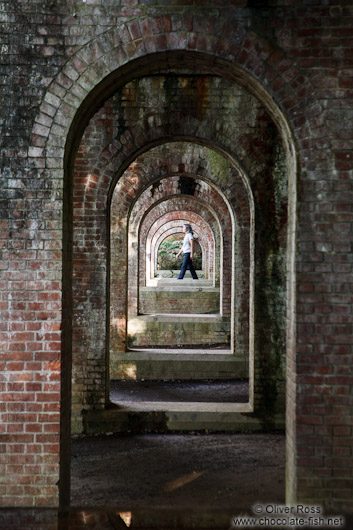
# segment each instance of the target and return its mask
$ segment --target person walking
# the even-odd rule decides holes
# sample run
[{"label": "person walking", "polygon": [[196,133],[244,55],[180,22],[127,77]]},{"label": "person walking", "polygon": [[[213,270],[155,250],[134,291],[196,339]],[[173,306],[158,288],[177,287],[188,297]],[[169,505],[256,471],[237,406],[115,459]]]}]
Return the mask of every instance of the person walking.
[{"label": "person walking", "polygon": [[184,255],[184,257],[179,275],[177,279],[181,281],[184,277],[186,270],[189,269],[191,273],[193,279],[197,280],[198,278],[192,262],[193,256],[194,247],[194,243],[193,232],[190,223],[185,223],[183,227],[183,233],[185,234],[182,247],[176,256],[178,259],[182,252]]}]

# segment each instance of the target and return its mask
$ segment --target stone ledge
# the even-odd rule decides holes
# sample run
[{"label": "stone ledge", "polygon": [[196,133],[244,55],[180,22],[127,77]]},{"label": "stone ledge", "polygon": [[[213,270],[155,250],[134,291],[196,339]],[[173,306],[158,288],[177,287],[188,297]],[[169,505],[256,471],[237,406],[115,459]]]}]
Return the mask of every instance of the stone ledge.
[{"label": "stone ledge", "polygon": [[147,287],[154,287],[167,286],[171,287],[176,286],[181,286],[188,287],[186,286],[209,287],[215,287],[213,280],[203,279],[199,278],[198,280],[194,280],[191,278],[185,278],[179,281],[176,276],[175,278],[159,278],[149,279],[145,282]]},{"label": "stone ledge", "polygon": [[184,284],[183,281],[180,281],[174,285],[165,285],[149,286],[139,287],[139,291],[143,293],[148,293],[173,292],[171,293],[180,292],[188,292],[186,293],[195,292],[200,292],[214,294],[214,293],[219,294],[220,292],[220,288],[211,286],[195,284],[196,282],[192,284]]},{"label": "stone ledge", "polygon": [[[144,403],[126,403],[122,406],[101,411],[88,411],[83,416],[84,430],[85,434],[95,434],[129,432],[193,432],[197,431],[204,432],[268,432],[264,419],[255,416],[249,403],[236,404],[226,403],[178,403],[146,402]],[[285,430],[285,419],[283,414],[278,414],[271,418],[271,429],[276,430]]]},{"label": "stone ledge", "polygon": [[163,380],[186,379],[184,380],[210,379],[247,378],[249,374],[249,368],[248,359],[231,354],[228,350],[209,350],[200,354],[198,350],[189,349],[171,350],[139,350],[111,354],[110,379]]},{"label": "stone ledge", "polygon": [[172,313],[161,313],[145,314],[130,318],[129,321],[129,325],[132,326],[139,322],[143,322],[174,323],[187,323],[185,324],[194,323],[220,323],[229,324],[229,317],[222,317],[218,311],[214,313],[209,313],[205,314],[193,313],[188,314],[184,313],[180,313],[176,314]]},{"label": "stone ledge", "polygon": [[126,352],[115,352],[110,354],[120,360],[137,361],[144,360],[168,361],[175,360],[179,361],[183,360],[192,361],[221,361],[226,363],[237,362],[246,362],[242,356],[234,354],[228,349],[206,349],[202,350],[201,348],[157,348],[159,349],[140,348],[136,347]]}]

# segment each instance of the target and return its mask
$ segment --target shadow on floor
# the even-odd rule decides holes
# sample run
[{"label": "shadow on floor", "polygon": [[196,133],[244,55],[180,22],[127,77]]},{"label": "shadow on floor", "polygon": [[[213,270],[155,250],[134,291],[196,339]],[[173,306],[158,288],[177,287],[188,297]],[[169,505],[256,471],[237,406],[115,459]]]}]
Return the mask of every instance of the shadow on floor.
[{"label": "shadow on floor", "polygon": [[206,435],[186,434],[147,434],[126,436],[116,435],[72,440],[72,486],[71,493],[72,505],[78,507],[91,506],[93,501],[96,507],[113,506],[126,506],[133,516],[135,527],[160,529],[177,528],[230,528],[231,515],[249,511],[254,504],[270,502],[285,504],[285,436],[281,434],[213,434]]}]

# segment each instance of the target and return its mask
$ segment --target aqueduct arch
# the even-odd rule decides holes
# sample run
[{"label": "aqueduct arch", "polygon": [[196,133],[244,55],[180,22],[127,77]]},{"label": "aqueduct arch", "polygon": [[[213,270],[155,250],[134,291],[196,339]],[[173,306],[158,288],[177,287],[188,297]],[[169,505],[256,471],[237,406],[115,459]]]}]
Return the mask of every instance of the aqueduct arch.
[{"label": "aqueduct arch", "polygon": [[[104,148],[100,155],[88,148],[87,154],[94,157],[94,172],[88,172],[89,176],[89,180],[84,180],[85,190],[84,194],[76,193],[77,200],[81,200],[80,195],[85,198],[86,204],[90,204],[95,205],[95,215],[94,226],[96,226],[95,235],[97,238],[97,229],[101,235],[99,236],[101,243],[108,240],[108,235],[106,231],[106,225],[103,221],[106,214],[106,205],[104,201],[104,196],[108,197],[109,189],[114,189],[113,202],[116,201],[117,208],[125,208],[126,212],[132,208],[139,189],[145,187],[148,183],[153,181],[155,177],[140,173],[136,169],[139,164],[138,157],[140,153],[146,158],[145,153],[150,152],[154,146],[158,147],[159,144],[168,145],[165,139],[157,141],[156,136],[158,127],[155,127],[156,121],[163,124],[165,118],[162,114],[159,119],[156,115],[150,124],[154,127],[148,128],[134,140],[142,143],[138,149],[130,142],[123,144],[117,141],[113,138],[108,142],[109,146]],[[226,165],[222,165],[222,185],[219,184],[221,191],[227,198],[234,209],[240,212],[244,212],[245,201],[243,199],[239,204],[239,196],[234,192],[240,190],[236,182],[243,182],[245,197],[251,187],[254,189],[249,194],[254,193],[257,198],[258,192],[255,187],[259,185],[256,179],[263,180],[257,176],[263,171],[266,166],[261,164],[257,168],[252,157],[263,156],[263,164],[266,164],[265,160],[270,156],[273,157],[272,150],[267,152],[266,147],[261,151],[257,151],[253,153],[249,152],[246,147],[242,148],[242,164],[238,161],[231,164],[226,161],[231,159],[232,155],[232,151],[228,145],[227,150],[222,152],[227,156],[222,155]],[[101,346],[95,348],[95,354],[97,361],[90,365],[90,369],[92,372],[92,366],[96,365],[95,371],[101,373],[101,382],[94,390],[91,384],[90,389],[91,394],[88,401],[84,398],[85,402],[91,407],[98,410],[104,408],[104,395],[106,395],[106,387],[105,385],[107,368],[102,365],[101,360],[104,351],[104,357],[106,354],[107,343],[101,342]],[[115,333],[116,339],[110,340],[110,348],[116,348],[119,341],[125,341],[123,331],[126,326],[126,310],[123,297],[121,302],[114,303],[114,310],[116,317],[113,313],[112,319],[113,327],[116,331]],[[173,118],[173,123],[175,131],[172,134],[173,142],[182,140],[184,144],[195,139],[189,136],[188,129],[190,123],[180,119],[181,113],[174,113]],[[257,407],[263,402],[262,395],[264,391],[264,381],[268,381],[271,386],[275,389],[277,385],[282,386],[281,382],[269,372],[268,372],[264,379],[258,377],[254,387],[251,384],[251,388],[255,388],[255,406]],[[283,387],[282,390],[276,390],[266,393],[271,396],[266,406],[269,411],[278,398],[278,403],[272,410],[272,414],[280,413],[281,406],[283,412],[283,402],[279,405],[283,397]],[[280,224],[275,230],[282,230],[282,234],[278,233],[272,241],[275,245],[279,244],[283,255],[280,259],[282,263],[282,268],[285,262],[283,259],[286,242],[286,222],[284,219],[284,224]],[[119,167],[120,163],[120,175],[124,172],[125,166],[128,171],[132,171],[133,177],[129,186],[127,188],[124,179],[119,181],[116,189],[112,177],[115,173],[113,167]],[[246,224],[242,223],[242,229],[238,232],[241,234],[249,234],[244,239],[248,238],[247,248],[248,260],[251,255],[252,249],[260,245],[260,238],[256,242],[250,238],[251,229],[251,219],[250,223],[246,229]],[[83,162],[80,162],[82,156],[79,154],[78,160],[79,165],[75,169],[77,187],[80,187],[82,179],[81,175],[87,175],[87,166],[89,166],[89,157],[86,156]],[[97,253],[99,247],[95,246],[96,253],[93,257],[95,261],[95,283],[97,280],[96,274],[100,266],[103,275],[101,282],[105,276],[104,267],[105,243],[101,248],[101,258]],[[110,287],[110,291],[114,294],[115,286],[120,290],[123,285],[125,272],[123,267],[115,267],[116,274]],[[252,314],[253,310],[250,305],[247,311],[249,318],[250,335],[248,337],[249,351],[252,351],[254,336],[254,326],[256,326]],[[211,122],[207,122],[206,116],[206,125],[198,128],[200,134],[202,129],[205,138],[201,141],[197,139],[198,145],[210,145],[210,140],[206,135],[210,133],[215,133],[211,126]],[[105,305],[101,297],[97,309],[98,312],[94,318],[102,323],[103,329],[105,328]],[[112,230],[115,234],[115,227],[121,223],[125,232],[127,225],[127,219],[113,213],[113,219],[111,223]],[[86,247],[82,247],[79,251],[80,244],[78,244],[74,253],[77,257],[75,261],[80,262],[80,255],[82,260],[87,260]],[[142,84],[136,93],[138,97],[142,97],[144,86],[149,87],[149,83],[148,76],[140,81],[134,81],[135,85],[141,82]],[[271,122],[270,118],[265,116],[263,109],[255,104],[254,110],[255,114],[260,112],[261,118],[267,127]],[[83,225],[87,225],[84,220],[84,216],[88,214],[88,210],[81,210],[82,214],[82,222],[79,221],[80,230],[88,235],[83,238],[88,243],[89,237],[87,229],[83,229]],[[261,282],[257,284],[262,286],[263,280],[251,280],[251,272],[250,275],[250,283],[247,288],[248,290],[248,300],[250,299],[256,282]],[[280,143],[276,143],[279,150],[279,170],[283,173],[284,165],[283,152],[281,156],[281,150]],[[118,235],[117,239],[120,246],[116,251],[117,255],[123,256],[124,239]],[[252,203],[247,199],[247,208],[249,213],[244,216],[249,218],[254,213]],[[93,119],[94,127],[99,129],[100,123],[100,110]],[[175,85],[175,91],[183,90],[184,77],[179,75],[180,83]],[[224,131],[220,130],[220,145],[230,142],[226,138]],[[264,143],[272,141],[273,136],[269,137],[266,130],[262,129],[264,133],[263,138]],[[249,177],[245,177],[245,173],[240,168],[244,163],[250,172]],[[124,107],[125,119],[129,121],[129,105]],[[133,153],[139,153],[132,159],[127,155],[128,149]],[[105,115],[109,108],[110,102],[108,99],[103,111]],[[159,93],[162,92],[162,86],[163,76],[159,78]],[[276,217],[267,217],[266,224],[269,225]],[[84,274],[90,275],[90,267],[84,266],[85,270]],[[89,132],[84,141],[86,146],[89,146]],[[80,377],[76,380],[82,380],[82,377],[78,374],[83,371],[81,367],[75,378]],[[95,333],[94,326],[86,324],[91,332]],[[257,202],[258,214],[261,214],[261,203]],[[281,378],[280,372],[283,368],[283,359],[279,363],[279,367],[282,365],[278,374]],[[83,328],[80,328],[80,340],[82,341]],[[132,86],[130,81],[128,94],[131,94]],[[123,162],[124,156],[129,162],[128,166]],[[283,203],[280,208],[282,216],[284,212]],[[132,126],[136,125],[132,113]],[[270,179],[265,186],[271,188]],[[99,333],[100,340],[103,340],[104,334]],[[80,283],[82,286],[82,276],[79,272]],[[262,304],[265,311],[268,310],[266,304]],[[80,324],[86,319],[80,316]],[[91,305],[89,301],[90,294],[85,303]],[[257,129],[257,134],[262,134],[261,129]],[[261,259],[266,259],[267,250]],[[217,135],[212,141],[217,143]],[[229,271],[233,268],[225,267],[225,270]],[[283,331],[282,332],[282,345],[284,344]],[[211,168],[213,160],[208,162]],[[224,223],[225,227],[229,227],[229,223]],[[251,368],[251,381],[253,376],[253,371]],[[124,98],[124,87],[122,87],[122,93]],[[114,125],[113,113],[111,123]],[[286,200],[283,194],[281,201]],[[147,136],[152,133],[152,139]],[[249,268],[254,267],[254,261]],[[228,289],[228,296],[232,293]],[[252,364],[253,355],[250,354]],[[215,150],[219,152],[220,146]],[[233,178],[238,173],[237,179]],[[88,284],[93,281],[88,279]],[[94,313],[90,312],[91,318]],[[275,348],[280,347],[278,343]],[[226,85],[230,86],[227,80]],[[83,382],[86,377],[83,375]],[[239,94],[236,90],[234,94]],[[75,211],[80,211],[77,207]],[[259,220],[262,215],[258,215]],[[93,340],[88,337],[88,341]],[[275,326],[279,325],[276,321]],[[79,239],[74,238],[76,242]],[[85,348],[87,347],[87,343],[85,343]],[[274,400],[271,405],[271,399]],[[262,183],[260,188],[263,189]],[[98,313],[101,315],[97,318]],[[81,403],[78,408],[81,408]]]},{"label": "aqueduct arch", "polygon": [[[352,44],[347,36],[350,6],[316,2],[255,3],[251,2],[169,2],[157,3],[122,0],[112,10],[104,0],[81,2],[3,2],[4,39],[2,89],[6,104],[1,121],[3,217],[1,221],[1,343],[4,347],[1,416],[4,439],[2,462],[6,469],[0,502],[7,506],[57,506],[60,488],[62,506],[69,503],[70,411],[73,402],[74,429],[81,431],[83,416],[106,411],[107,334],[101,327],[110,319],[105,305],[109,294],[109,224],[106,214],[116,182],[137,158],[160,144],[175,141],[205,145],[235,164],[254,200],[254,325],[255,380],[265,386],[256,390],[253,419],[265,427],[273,424],[269,412],[275,399],[282,368],[283,335],[286,329],[287,433],[287,499],[339,510],[352,509],[352,477],[347,468],[351,462],[352,406],[351,398],[352,314],[349,295],[352,287],[352,223],[351,216],[352,139],[349,113],[352,107],[350,58]],[[152,87],[152,78],[159,92],[170,109],[158,104],[148,115],[134,111],[128,93],[137,101],[136,89]],[[286,326],[283,317],[285,249],[288,257]],[[272,186],[274,180],[287,174],[289,187]],[[222,113],[221,101],[230,106],[233,125]],[[98,142],[84,151],[90,132]],[[223,97],[209,97],[219,85]],[[296,171],[298,166],[298,210],[296,206]],[[121,111],[120,96],[127,104],[126,114]],[[287,205],[283,194],[289,197],[289,213],[286,231]],[[75,384],[71,394],[71,367]]]},{"label": "aqueduct arch", "polygon": [[[279,120],[280,124],[280,130],[284,131],[285,145],[287,148],[291,143],[290,137],[292,136],[288,133],[288,129],[285,121],[280,113],[274,108],[272,103],[270,99],[266,96],[266,92],[263,92],[259,85],[253,85],[257,87],[256,88],[257,95],[262,97],[269,106],[270,109],[275,111],[276,121]],[[85,195],[89,198],[89,194],[92,190],[92,188],[101,189],[101,183],[103,183],[103,188],[105,187],[108,193],[109,189],[109,181],[105,177],[101,182],[96,175],[91,175],[88,182],[86,180],[86,190]],[[121,165],[122,170],[129,165],[135,154],[129,154],[129,149],[136,153],[142,147],[134,146],[129,146],[125,143],[123,150],[124,154],[121,160],[122,166]],[[294,188],[293,188],[295,181],[293,168],[295,168],[295,164],[293,164],[292,155],[293,151],[289,148],[289,155],[291,162],[289,165],[291,174],[290,180],[292,189],[291,197],[295,196],[294,195]],[[201,69],[206,67],[208,70],[209,66],[207,62],[206,56],[202,54],[201,55],[197,54],[202,60],[197,62],[197,67]],[[218,70],[221,66],[222,60],[213,61],[213,63],[210,68],[214,72],[221,73],[222,69]],[[244,76],[241,70],[236,70],[236,74],[235,76],[237,80],[242,79],[244,80]],[[65,322],[63,329],[65,335],[67,329],[68,337],[70,336],[70,326],[68,321],[66,326]],[[168,66],[172,65],[172,59],[177,57],[177,52],[175,52],[174,55],[168,55]],[[110,162],[113,166],[117,167],[119,157],[112,157]],[[161,64],[166,59],[166,55],[162,54],[161,56],[158,56],[159,64],[159,69]],[[70,218],[70,200],[66,203],[69,208],[68,208],[66,216],[69,221]],[[159,131],[158,128],[154,128],[153,136],[160,135],[162,131]],[[70,305],[70,296],[64,300],[64,305],[67,304],[69,309]],[[294,219],[293,214],[294,209],[290,209],[290,217],[292,224]],[[105,399],[103,392],[102,396],[96,403],[101,402],[99,403],[103,404]],[[82,117],[81,111],[80,113],[76,113],[75,119],[80,120]],[[245,79],[249,84],[253,84],[250,77],[249,79],[247,75],[245,75]],[[64,377],[64,383],[63,388],[68,388],[68,381]],[[144,131],[141,130],[141,136],[137,135],[138,140],[140,141],[144,135]],[[78,123],[77,121],[72,124],[72,132]],[[124,142],[130,142],[131,138],[127,135]],[[152,64],[149,61],[148,71],[151,71]],[[108,174],[111,171],[108,164],[107,169]],[[68,256],[70,256],[70,246],[68,246]],[[124,75],[124,68],[121,72],[123,79]],[[156,141],[151,138],[147,141],[151,142]],[[64,366],[63,373],[68,373]],[[102,83],[99,88],[100,91],[104,84]],[[66,314],[69,316],[71,314],[69,310]],[[294,230],[291,230],[291,234],[295,234]],[[104,374],[102,372],[102,382],[104,378]],[[101,172],[99,165],[98,166],[98,172]],[[71,143],[72,148],[76,143]],[[70,354],[65,358],[70,359]],[[112,78],[109,79],[109,85],[112,80]],[[67,262],[67,258],[64,258],[65,263]],[[293,250],[293,243],[290,248]],[[100,195],[104,198],[104,193]],[[97,182],[97,187],[95,186],[95,182]],[[69,275],[65,277],[69,279]],[[70,150],[66,152],[69,154]],[[206,61],[203,63],[204,58]],[[103,94],[102,90],[100,93]],[[97,102],[99,99],[97,97]],[[69,344],[69,340],[67,344]],[[68,417],[64,415],[64,417]],[[102,346],[103,349],[103,343]],[[67,426],[67,420],[66,423]]]},{"label": "aqueduct arch", "polygon": [[179,240],[182,236],[182,228],[185,223],[191,222],[198,244],[200,245],[203,257],[203,264],[202,268],[207,277],[212,276],[214,268],[213,258],[215,253],[214,248],[214,241],[213,234],[209,226],[198,219],[193,220],[192,218],[188,221],[188,214],[181,211],[169,214],[168,216],[169,220],[162,225],[154,227],[153,233],[150,233],[146,243],[146,269],[150,262],[150,274],[146,271],[146,282],[150,278],[154,277],[158,269],[158,258],[160,254],[161,245],[174,234],[179,234]]},{"label": "aqueduct arch", "polygon": [[[130,250],[128,278],[129,291],[128,295],[130,316],[136,315],[138,295],[137,287],[145,285],[145,246],[151,225],[170,209],[189,210],[191,216],[193,209],[212,225],[215,233],[222,233],[218,246],[217,261],[221,260],[222,270],[222,299],[221,315],[225,318],[231,315],[231,293],[233,261],[232,250],[235,244],[236,251],[237,307],[231,329],[232,336],[236,336],[238,362],[242,357],[248,366],[249,318],[250,241],[249,208],[240,179],[235,175],[232,183],[237,199],[234,206],[230,206],[231,193],[227,199],[211,181],[206,179],[207,170],[198,166],[196,151],[206,149],[201,146],[194,148],[195,166],[205,174],[205,180],[191,177],[191,170],[183,156],[183,147],[188,144],[173,142],[174,153],[169,149],[168,155],[163,155],[164,165],[160,166],[155,158],[159,154],[160,148],[154,148],[140,156],[134,161],[117,184],[112,199],[112,214],[111,227],[112,233],[111,252],[112,262],[111,305],[114,312],[110,345],[110,354],[113,361],[111,368],[113,374],[118,374],[116,366],[122,366],[117,360],[125,361],[125,351],[124,334],[119,332],[127,325],[124,315],[124,305],[119,305],[125,298],[121,281],[121,272],[124,268],[124,257],[119,248],[124,247],[127,240],[118,227],[129,225]],[[128,215],[129,206],[122,193],[123,188],[134,189],[137,198],[131,204],[131,222],[121,220]],[[227,180],[234,171],[224,160],[222,171],[223,179]],[[149,177],[146,173],[151,156],[153,168]],[[142,323],[135,319],[131,329],[141,328]],[[140,258],[139,281],[137,273],[137,247]],[[215,162],[220,155],[212,154],[212,163],[215,169]],[[181,174],[174,173],[176,167],[184,169]],[[130,353],[126,361],[136,361]],[[115,271],[119,271],[119,279],[115,282]],[[237,233],[237,239],[234,243],[234,225]],[[167,151],[169,145],[165,144],[160,147]],[[138,189],[138,182],[142,183],[140,193]],[[143,372],[144,379],[150,376]],[[239,376],[245,375],[243,368]],[[238,221],[233,220],[234,214]],[[149,361],[155,358],[150,356]],[[215,215],[214,208],[218,211]],[[233,350],[233,338],[231,344]],[[184,173],[187,168],[189,172]]]}]

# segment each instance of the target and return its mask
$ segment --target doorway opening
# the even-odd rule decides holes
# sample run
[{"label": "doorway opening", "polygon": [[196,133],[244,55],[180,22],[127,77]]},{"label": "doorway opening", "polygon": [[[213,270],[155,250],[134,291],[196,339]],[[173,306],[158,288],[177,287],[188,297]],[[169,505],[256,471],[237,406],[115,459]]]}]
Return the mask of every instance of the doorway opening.
[{"label": "doorway opening", "polygon": [[[76,329],[84,327],[86,340],[74,341],[74,348],[79,352],[96,338],[94,356],[97,360],[87,373],[94,374],[96,384],[88,386],[87,403],[97,400],[98,375],[105,378],[104,402],[108,399],[110,381],[185,380],[198,381],[248,379],[248,402],[236,402],[230,411],[247,413],[264,403],[273,416],[284,410],[285,376],[286,276],[287,210],[288,204],[286,155],[281,136],[273,120],[259,100],[236,82],[213,75],[167,72],[136,78],[120,86],[91,119],[81,142],[75,162],[75,183],[85,190],[76,194],[77,202],[85,204],[74,228],[74,281],[76,285]],[[208,277],[199,279],[197,288],[185,278],[181,287],[173,284],[174,278],[155,278],[155,256],[158,243],[176,222],[184,219],[191,223],[200,236],[208,263]],[[138,154],[128,143],[131,132],[143,122],[146,128]],[[89,322],[93,314],[110,330],[108,339],[105,332],[97,337],[97,323],[90,327]],[[192,103],[198,96],[201,87],[208,92],[207,103],[196,111]],[[156,138],[156,123],[169,129],[169,138]],[[98,365],[99,353],[105,347],[107,366]],[[88,268],[87,255],[93,243],[95,259]],[[227,106],[223,105],[220,94],[227,94]],[[97,138],[101,138],[102,145],[97,149]],[[90,288],[82,295],[82,285]],[[126,154],[126,149],[132,149],[130,158]],[[103,315],[109,299],[109,311]],[[105,277],[106,291],[101,292]],[[197,134],[190,134],[197,124]],[[163,407],[163,401],[152,408]]]},{"label": "doorway opening", "polygon": [[[115,432],[130,431],[135,424],[138,433],[145,430],[182,431],[224,431],[259,430],[284,427],[285,368],[287,214],[288,208],[286,150],[275,122],[258,99],[234,81],[210,75],[209,85],[225,83],[234,96],[233,120],[226,119],[223,130],[215,119],[215,110],[192,114],[186,124],[184,108],[176,108],[171,121],[171,109],[155,104],[156,113],[146,115],[143,134],[138,138],[139,146],[129,144],[137,113],[116,104],[128,93],[143,94],[142,86],[176,87],[181,90],[190,86],[186,81],[191,74],[160,73],[135,79],[119,87],[116,94],[106,101],[85,133],[76,158],[75,179],[77,205],[82,204],[74,221],[74,342],[73,380],[79,395],[73,406],[74,428],[80,433]],[[208,369],[214,380],[215,366],[229,369],[228,360],[249,377],[249,388],[246,401],[228,402],[174,401],[142,402],[132,409],[120,403],[117,408],[112,408],[108,390],[115,370],[120,370],[122,361],[131,380],[143,379],[138,363],[152,361],[150,369],[170,372],[171,362],[181,360],[173,357],[148,359],[144,351],[132,358],[129,341],[129,322],[141,315],[143,288],[147,286],[155,261],[147,258],[149,243],[154,250],[163,236],[158,219],[175,211],[185,219],[196,214],[204,220],[213,238],[211,249],[205,250],[209,278],[219,289],[219,314],[229,320],[229,346],[226,360],[215,352]],[[102,156],[90,146],[90,131],[98,132],[104,128]],[[248,101],[247,115],[250,121],[244,121],[243,100]],[[82,366],[82,360],[87,358],[87,351],[92,352],[88,364]],[[199,361],[192,352],[185,362]],[[233,123],[238,125],[233,135],[228,132]],[[112,129],[106,130],[108,110]],[[194,77],[209,77],[204,73],[193,73]],[[147,346],[158,346],[154,341]],[[157,232],[150,232],[153,225]]]},{"label": "doorway opening", "polygon": [[[249,388],[249,338],[251,294],[252,246],[252,199],[236,166],[215,150],[191,141],[174,140],[146,150],[130,164],[117,182],[111,199],[110,282],[110,307],[112,312],[110,342],[110,374],[115,402],[120,390],[126,389],[130,397],[131,385],[118,384],[122,381],[136,381],[135,392],[142,392],[142,402],[144,389],[158,386],[159,381],[168,381],[176,399],[186,409],[190,400],[186,399],[185,384],[189,381],[195,390],[191,403],[198,402],[200,391],[204,389],[203,401],[212,403],[212,388],[219,391],[227,384],[233,388],[234,403],[242,406],[249,401],[249,390],[244,394],[244,383]],[[204,268],[198,271],[200,276],[196,281],[189,275],[178,281],[179,270],[170,269],[158,274],[155,258],[161,241],[181,231],[185,222],[191,224],[202,251]],[[121,324],[126,313],[126,338],[121,334]],[[230,182],[233,187],[227,198],[223,190]],[[126,279],[126,293],[121,286],[122,270]],[[162,398],[158,403],[150,402],[150,407],[164,407]],[[127,260],[120,249],[126,244],[128,249]],[[124,400],[124,406],[135,409],[136,405]],[[130,191],[128,201],[123,194],[123,189]],[[192,157],[193,163],[186,164],[188,157]],[[162,165],[156,169],[156,159]],[[200,172],[200,160],[205,165]],[[130,193],[133,184],[134,196]],[[242,398],[238,401],[241,388]]]}]

